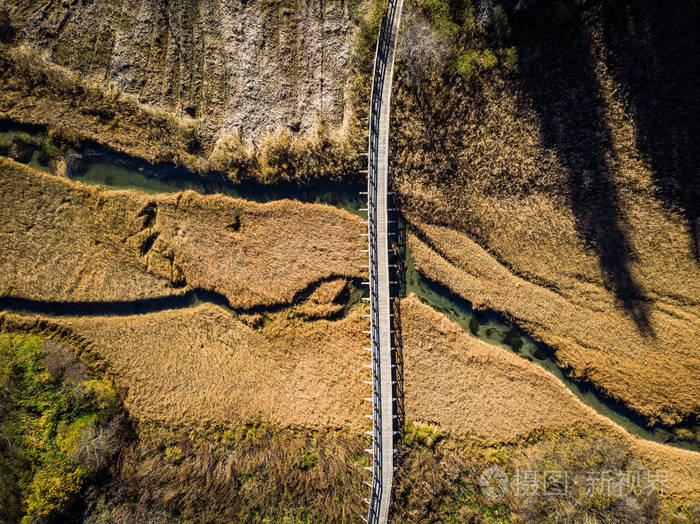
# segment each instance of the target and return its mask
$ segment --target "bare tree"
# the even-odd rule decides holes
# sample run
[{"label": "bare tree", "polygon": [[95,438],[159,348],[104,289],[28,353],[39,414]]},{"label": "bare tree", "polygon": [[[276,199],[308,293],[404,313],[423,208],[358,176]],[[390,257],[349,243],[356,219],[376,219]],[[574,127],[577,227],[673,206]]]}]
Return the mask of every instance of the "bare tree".
[{"label": "bare tree", "polygon": [[444,64],[449,52],[448,44],[443,41],[431,26],[427,19],[418,13],[409,16],[403,26],[398,55],[404,68],[405,78],[409,83],[416,84],[435,68]]},{"label": "bare tree", "polygon": [[73,456],[73,460],[85,466],[89,472],[93,472],[97,471],[104,467],[108,461],[118,450],[121,443],[121,437],[125,430],[122,417],[117,416],[105,424],[98,425],[84,431],[77,442]]},{"label": "bare tree", "polygon": [[496,2],[493,0],[480,0],[477,10],[475,21],[478,28],[483,30],[489,26],[493,20],[496,8]]}]

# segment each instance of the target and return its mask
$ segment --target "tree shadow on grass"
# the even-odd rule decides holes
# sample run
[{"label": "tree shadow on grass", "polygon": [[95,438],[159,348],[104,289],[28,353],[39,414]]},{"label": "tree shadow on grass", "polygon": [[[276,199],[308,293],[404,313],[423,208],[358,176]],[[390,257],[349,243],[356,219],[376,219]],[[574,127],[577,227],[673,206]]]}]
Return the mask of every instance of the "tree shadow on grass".
[{"label": "tree shadow on grass", "polygon": [[632,274],[630,266],[636,256],[629,241],[616,187],[608,160],[612,150],[611,133],[605,119],[605,105],[594,69],[589,34],[582,18],[583,12],[571,2],[540,2],[539,6],[513,17],[513,37],[518,48],[521,86],[539,115],[541,135],[544,145],[554,151],[567,171],[569,200],[578,233],[588,249],[596,253],[605,282],[644,336],[653,336],[647,304],[640,286]]},{"label": "tree shadow on grass", "polygon": [[621,2],[606,2],[602,4],[604,27],[603,35],[608,54],[606,58],[610,72],[622,91],[622,96],[628,104],[636,124],[636,146],[651,169],[659,198],[669,207],[678,209],[684,216],[689,227],[691,248],[696,260],[700,263],[700,102],[698,98],[700,91],[700,4],[687,0],[672,0],[668,2],[645,0],[625,0]]}]

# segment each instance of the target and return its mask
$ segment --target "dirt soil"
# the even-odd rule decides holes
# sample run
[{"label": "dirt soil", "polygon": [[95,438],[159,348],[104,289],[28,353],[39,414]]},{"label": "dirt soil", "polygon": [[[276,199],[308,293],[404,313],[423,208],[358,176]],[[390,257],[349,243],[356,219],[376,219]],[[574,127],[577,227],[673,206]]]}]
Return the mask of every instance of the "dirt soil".
[{"label": "dirt soil", "polygon": [[301,133],[310,130],[319,113],[335,126],[342,124],[353,27],[347,3],[285,0],[281,2],[224,0],[150,2],[143,0],[83,3],[22,1],[6,2],[18,41],[25,41],[55,64],[65,67],[98,84],[106,84],[135,97],[138,102],[196,119],[205,147],[221,136],[240,132],[246,141],[284,126]]}]

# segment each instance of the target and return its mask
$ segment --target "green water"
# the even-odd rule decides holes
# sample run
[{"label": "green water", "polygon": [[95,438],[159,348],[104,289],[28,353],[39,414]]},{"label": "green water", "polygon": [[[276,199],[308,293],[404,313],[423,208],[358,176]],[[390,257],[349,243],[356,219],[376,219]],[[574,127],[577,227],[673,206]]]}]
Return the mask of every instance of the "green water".
[{"label": "green water", "polygon": [[[93,152],[83,158],[83,167],[70,177],[81,182],[117,190],[130,189],[152,194],[169,193],[192,190],[202,193],[220,193],[259,202],[266,202],[285,198],[337,206],[359,215],[366,202],[358,193],[364,189],[365,183],[339,183],[328,181],[320,181],[310,185],[285,184],[276,186],[265,186],[253,181],[235,185],[225,179],[217,180],[207,179],[181,169],[153,166],[138,160],[111,153],[97,154]],[[585,404],[627,429],[631,433],[645,439],[691,449],[700,449],[697,443],[670,442],[674,434],[662,429],[648,429],[640,418],[609,399],[604,398],[591,388],[571,380],[564,374],[554,358],[552,349],[534,340],[513,324],[494,312],[475,311],[469,302],[456,295],[439,283],[430,281],[416,270],[411,255],[406,253],[406,290],[414,293],[424,302],[447,315],[470,334],[489,343],[515,352],[524,358],[541,366],[556,377]],[[28,163],[31,167],[46,172],[50,171],[48,162],[40,163],[41,154],[37,148]],[[13,129],[0,131],[0,140],[7,140]]]},{"label": "green water", "polygon": [[315,181],[305,186],[292,183],[270,186],[261,184],[255,181],[247,181],[237,184],[224,180],[209,180],[196,175],[179,172],[163,176],[155,176],[148,170],[111,164],[107,162],[88,162],[86,171],[70,177],[73,179],[88,184],[105,187],[116,190],[130,189],[152,194],[171,193],[190,190],[205,194],[216,193],[263,203],[284,199],[298,200],[308,203],[326,204],[341,207],[355,214],[360,214],[359,209],[365,205],[365,201],[358,196],[364,185],[358,184],[343,184],[325,180]]},{"label": "green water", "polygon": [[89,184],[102,186],[117,190],[133,189],[150,194],[155,194],[177,192],[186,189],[197,189],[196,185],[192,184],[191,187],[180,187],[155,178],[149,178],[140,172],[106,163],[97,162],[89,165],[83,174],[74,177],[74,179]]},{"label": "green water", "polygon": [[407,252],[406,261],[406,290],[419,296],[420,300],[446,315],[461,326],[466,331],[476,337],[489,343],[517,353],[524,358],[541,366],[559,380],[582,401],[599,413],[617,423],[633,434],[644,439],[688,449],[700,450],[699,444],[681,441],[672,443],[674,435],[667,430],[647,427],[641,418],[613,401],[606,399],[586,385],[575,382],[566,376],[553,357],[553,350],[534,340],[516,326],[508,322],[496,313],[475,311],[469,302],[450,291],[440,284],[429,280],[416,270],[411,254]]}]

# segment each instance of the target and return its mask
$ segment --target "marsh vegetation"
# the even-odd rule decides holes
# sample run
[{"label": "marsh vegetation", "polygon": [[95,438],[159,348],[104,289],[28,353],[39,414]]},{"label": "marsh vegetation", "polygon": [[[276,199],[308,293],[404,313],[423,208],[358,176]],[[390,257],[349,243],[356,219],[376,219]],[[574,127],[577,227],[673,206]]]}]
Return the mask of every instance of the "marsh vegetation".
[{"label": "marsh vegetation", "polygon": [[[20,162],[0,158],[0,291],[7,307],[24,306],[27,312],[0,312],[5,367],[0,367],[3,489],[11,503],[1,519],[74,516],[109,522],[200,520],[352,521],[363,510],[364,420],[364,306],[353,285],[363,276],[359,218],[338,209],[275,199],[284,198],[358,208],[355,197],[336,193],[360,168],[371,64],[383,2],[96,2],[81,4],[20,0],[0,9],[0,117],[37,126],[0,135],[0,153]],[[439,301],[461,321],[461,327],[411,296],[401,299],[406,425],[396,493],[398,520],[456,522],[558,520],[696,522],[698,453],[635,439],[576,400],[551,374],[472,335],[489,338],[540,361],[543,343],[570,376],[594,388],[650,425],[676,427],[675,438],[693,440],[698,408],[698,213],[696,7],[683,0],[669,8],[653,2],[414,0],[407,2],[392,110],[393,185],[409,224],[408,242],[417,270],[439,288]],[[569,469],[580,476],[591,468],[668,470],[670,492],[656,496],[588,497],[578,486],[566,498],[489,498],[477,487],[481,471],[496,464],[511,476],[519,469]],[[138,188],[141,192],[109,191],[49,175],[47,171],[115,189]],[[136,432],[122,440],[123,404]]]}]

